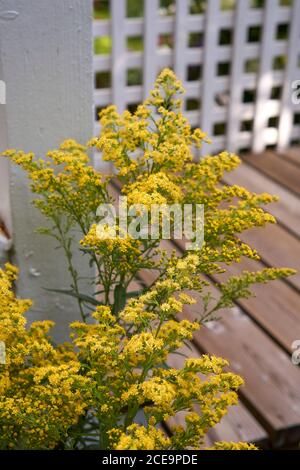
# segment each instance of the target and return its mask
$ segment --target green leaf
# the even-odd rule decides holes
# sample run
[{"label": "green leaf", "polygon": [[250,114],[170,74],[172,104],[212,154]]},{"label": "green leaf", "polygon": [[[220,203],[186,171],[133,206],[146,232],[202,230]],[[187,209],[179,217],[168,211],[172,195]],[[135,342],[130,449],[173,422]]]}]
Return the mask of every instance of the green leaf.
[{"label": "green leaf", "polygon": [[114,301],[113,312],[114,314],[118,314],[121,310],[123,310],[126,304],[126,288],[121,284],[119,284],[115,287],[114,292]]}]

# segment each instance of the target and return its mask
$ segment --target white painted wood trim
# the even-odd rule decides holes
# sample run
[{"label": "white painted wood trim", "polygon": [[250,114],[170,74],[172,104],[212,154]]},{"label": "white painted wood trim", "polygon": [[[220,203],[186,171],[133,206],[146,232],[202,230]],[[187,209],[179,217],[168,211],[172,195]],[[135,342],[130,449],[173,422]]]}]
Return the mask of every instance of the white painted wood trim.
[{"label": "white painted wood trim", "polygon": [[228,108],[227,137],[226,147],[229,152],[237,152],[239,139],[241,115],[241,107],[242,95],[244,83],[242,79],[243,75],[244,56],[243,51],[245,45],[246,35],[247,15],[245,15],[250,0],[238,0],[235,12],[235,23],[231,65],[230,88],[230,99]]},{"label": "white painted wood trim", "polygon": [[272,86],[272,71],[273,45],[276,21],[276,15],[277,3],[272,0],[266,0],[263,24],[263,35],[259,57],[260,57],[260,68],[256,91],[256,102],[253,131],[253,144],[252,148],[254,152],[262,152],[265,147],[265,132],[270,112],[268,108],[268,103]]},{"label": "white painted wood trim", "polygon": [[186,79],[186,57],[187,39],[188,41],[187,32],[188,4],[188,0],[177,0],[176,3],[175,31],[174,39],[175,41],[174,48],[174,70],[178,78],[184,83]]},{"label": "white painted wood trim", "polygon": [[126,85],[126,65],[125,42],[125,27],[126,5],[126,0],[111,0],[111,6],[112,28],[111,32],[112,38],[112,96],[113,104],[117,106],[119,112],[123,112],[125,108],[124,93]]},{"label": "white painted wood trim", "polygon": [[145,16],[144,25],[144,56],[143,79],[143,98],[146,99],[150,91],[153,87],[158,71],[157,58],[157,45],[158,37],[157,32],[158,8],[159,5],[158,0],[152,0],[150,1],[144,0],[144,12]]},{"label": "white painted wood trim", "polygon": [[[214,87],[216,79],[215,74],[217,48],[217,44],[219,29],[218,21],[219,17],[219,0],[210,0],[207,4],[207,9],[205,17],[205,43],[202,76],[202,91],[200,96],[202,103],[200,125],[203,131],[207,133],[209,137],[212,137],[213,125],[213,112],[215,87]],[[211,146],[204,144],[201,152],[204,154],[211,151]]]}]

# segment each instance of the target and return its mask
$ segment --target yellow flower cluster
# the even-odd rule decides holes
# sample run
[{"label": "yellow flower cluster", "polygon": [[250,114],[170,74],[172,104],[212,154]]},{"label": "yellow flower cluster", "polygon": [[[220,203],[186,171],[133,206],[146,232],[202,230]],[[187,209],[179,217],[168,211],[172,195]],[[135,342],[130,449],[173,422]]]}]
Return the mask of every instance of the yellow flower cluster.
[{"label": "yellow flower cluster", "polygon": [[93,224],[85,237],[80,242],[81,246],[96,253],[99,257],[103,257],[103,261],[105,264],[105,258],[109,256],[115,260],[115,263],[118,263],[120,271],[127,273],[140,256],[140,249],[141,241],[134,239],[127,234],[125,236],[118,234],[118,227],[102,227],[101,232],[98,225]]},{"label": "yellow flower cluster", "polygon": [[[7,364],[0,367],[0,448],[85,448],[93,437],[101,449],[203,449],[207,430],[221,420],[230,405],[237,404],[237,391],[243,379],[226,371],[227,361],[207,356],[187,359],[181,370],[168,365],[169,354],[176,352],[213,313],[241,298],[251,296],[251,286],[293,274],[294,270],[273,268],[226,278],[226,282],[216,285],[211,275],[226,271],[225,265],[238,262],[244,257],[257,261],[259,254],[239,238],[243,231],[276,221],[263,207],[277,199],[269,194],[255,194],[237,185],[227,186],[222,183],[223,173],[233,171],[240,163],[239,157],[228,152],[202,158],[198,161],[193,157],[203,142],[210,141],[200,129],[193,130],[182,112],[182,86],[172,71],[166,69],[160,74],[148,99],[133,113],[126,111],[119,115],[115,106],[110,106],[100,113],[101,134],[87,144],[101,150],[104,160],[112,162],[116,170],[113,176],[104,177],[90,165],[87,148],[72,140],[64,141],[59,149],[49,152],[44,159],[38,159],[31,153],[9,150],[3,154],[27,171],[33,192],[38,196],[33,203],[52,222],[51,227],[40,231],[55,238],[65,253],[72,282],[70,291],[61,291],[76,298],[83,322],[72,323],[71,344],[54,347],[48,335],[52,322],[35,322],[27,329],[24,314],[30,307],[31,301],[17,299],[11,289],[18,271],[10,265],[0,272],[0,340],[6,344]],[[99,226],[98,205],[114,202],[107,188],[108,181],[116,179],[129,203],[148,209],[157,204],[170,205],[203,204],[205,212],[205,234],[202,248],[179,255],[161,247],[162,230],[157,240],[133,238],[123,231],[119,214],[112,225]],[[80,275],[72,261],[75,248],[84,253],[97,273],[91,282],[99,286],[93,297],[82,292]],[[132,281],[137,280],[141,270],[152,270],[154,282],[150,287],[132,291]],[[180,412],[185,413],[185,422],[180,426],[173,426],[170,437],[158,426],[174,417]],[[215,449],[254,449],[250,444],[221,442],[214,445]],[[193,321],[182,319],[184,306],[194,304],[199,300]],[[146,421],[143,426],[137,424],[137,415],[142,410]],[[82,236],[79,245],[74,234],[79,232]],[[211,294],[217,290],[219,294],[217,299]],[[163,215],[158,222],[162,228]]]},{"label": "yellow flower cluster", "polygon": [[[119,172],[119,176],[125,181],[130,181],[133,174],[135,178],[145,173],[149,175],[164,170],[181,171],[186,163],[191,162],[193,158],[191,144],[200,147],[202,142],[207,140],[206,135],[199,129],[192,131],[187,119],[181,114],[182,100],[177,98],[184,92],[181,84],[176,78],[172,71],[165,69],[158,78],[148,100],[139,107],[134,115],[126,111],[122,115],[118,114],[115,106],[111,106],[102,111],[100,115],[100,123],[102,127],[101,136],[91,140],[89,144],[96,147],[103,152],[103,160],[112,161]],[[154,132],[151,128],[152,123],[155,127]]]},{"label": "yellow flower cluster", "polygon": [[[185,303],[193,303],[193,297],[181,291],[190,283],[187,273],[188,266],[196,273],[198,262],[196,255],[191,254],[187,260],[179,260],[169,268],[170,279],[162,280],[151,290],[138,299],[134,299],[121,313],[118,320],[107,306],[98,306],[93,316],[96,323],[90,324],[76,322],[72,324],[73,347],[69,345],[53,347],[47,334],[52,322],[37,322],[27,329],[24,314],[32,303],[17,299],[12,291],[12,282],[16,279],[17,270],[8,264],[5,271],[0,270],[0,340],[5,341],[7,353],[7,364],[0,367],[0,412],[0,448],[22,448],[49,449],[67,445],[71,442],[76,446],[76,435],[84,439],[85,431],[80,425],[80,418],[87,417],[87,409],[91,410],[100,430],[98,437],[100,448],[131,449],[203,449],[206,431],[220,421],[230,406],[237,403],[236,391],[243,382],[239,377],[223,370],[228,364],[224,360],[207,356],[186,360],[182,369],[160,367],[168,361],[168,355],[182,346],[184,341],[190,340],[199,324],[184,320],[180,322],[176,321],[176,315]],[[167,420],[186,409],[186,426],[173,427],[171,438],[156,426],[161,422]],[[142,407],[148,426],[140,426],[133,421]]]},{"label": "yellow flower cluster", "polygon": [[0,448],[35,449],[53,448],[68,437],[70,427],[76,425],[79,419],[85,412],[87,406],[89,378],[79,375],[80,366],[75,353],[66,346],[54,348],[47,334],[53,322],[35,322],[27,330],[24,314],[31,306],[31,301],[17,299],[12,289],[12,282],[16,279],[17,269],[7,263],[6,270],[0,270],[0,341],[4,341],[6,352],[6,363],[0,366]]},{"label": "yellow flower cluster", "polygon": [[137,424],[133,424],[128,427],[127,433],[115,432],[115,431],[110,434],[112,441],[115,441],[114,450],[139,450],[170,449],[171,445],[171,441],[165,434],[162,430],[155,428],[155,426],[150,426],[146,428]]},{"label": "yellow flower cluster", "polygon": [[[241,233],[254,227],[262,227],[268,223],[275,223],[274,217],[264,210],[265,205],[275,201],[276,197],[266,194],[255,194],[238,185],[230,186],[222,185],[223,173],[233,171],[240,163],[239,156],[225,151],[215,156],[207,156],[196,161],[193,150],[208,138],[200,129],[192,130],[190,124],[182,114],[182,85],[171,70],[165,69],[159,76],[149,97],[133,114],[127,111],[120,115],[115,106],[109,106],[100,113],[101,134],[88,143],[102,151],[103,159],[112,162],[129,206],[135,205],[137,216],[157,205],[168,209],[173,204],[182,209],[185,204],[203,204],[205,217],[204,242],[203,248],[195,253],[199,264],[193,276],[188,269],[186,276],[191,279],[188,288],[198,291],[206,304],[209,288],[202,276],[223,272],[226,265],[240,261],[245,257],[255,260],[259,259],[259,254],[239,238]],[[32,183],[32,189],[38,196],[34,204],[53,222],[52,227],[39,231],[55,237],[67,258],[69,271],[72,277],[71,294],[78,299],[78,305],[83,321],[87,319],[95,302],[82,294],[81,279],[72,261],[74,249],[80,249],[96,270],[96,281],[101,287],[97,300],[111,306],[114,313],[119,313],[131,297],[130,283],[144,269],[151,269],[166,280],[171,276],[171,264],[175,256],[160,249],[160,240],[163,236],[164,211],[155,221],[147,213],[148,225],[154,226],[159,238],[152,240],[150,236],[136,240],[124,233],[118,216],[113,224],[99,228],[98,206],[102,203],[108,204],[113,201],[106,190],[110,177],[105,178],[90,166],[85,147],[72,140],[66,140],[58,150],[49,152],[44,160],[34,158],[33,154],[11,150],[3,153],[27,171]],[[132,304],[128,304],[127,316],[131,315],[137,323],[139,315],[132,310]],[[74,228],[82,234],[80,245],[74,243]],[[293,271],[277,270],[276,277],[290,275]],[[238,291],[231,290],[233,300],[238,298]],[[171,232],[175,226],[175,218],[171,215]],[[132,223],[134,215],[129,215],[127,222]],[[272,279],[264,270],[265,279]],[[191,221],[195,225],[194,214]],[[207,311],[202,313],[207,319]],[[209,308],[216,310],[218,305]]]},{"label": "yellow flower cluster", "polygon": [[44,196],[40,198],[34,202],[46,216],[52,217],[55,212],[68,212],[68,215],[73,218],[73,222],[84,223],[84,217],[92,212],[94,215],[100,203],[106,198],[105,183],[101,174],[95,171],[89,163],[89,158],[83,146],[72,140],[68,140],[63,142],[58,150],[48,152],[46,160],[40,159],[35,159],[33,153],[25,154],[24,152],[11,150],[4,152],[3,155],[9,157],[26,171],[31,181],[31,188],[33,193]]},{"label": "yellow flower cluster", "polygon": [[[99,306],[94,316],[98,323],[90,325],[77,322],[71,325],[75,332],[73,336],[74,343],[78,349],[79,358],[84,363],[88,375],[93,381],[90,387],[92,395],[92,407],[101,425],[102,435],[102,445],[118,449],[179,449],[190,448],[199,449],[203,447],[205,435],[210,427],[215,425],[227,412],[229,406],[237,404],[237,390],[243,382],[241,378],[223,370],[229,365],[225,360],[214,357],[205,356],[187,359],[182,369],[160,366],[167,363],[169,354],[178,350],[185,341],[192,339],[194,331],[200,327],[199,323],[186,320],[178,322],[175,317],[185,303],[192,303],[193,299],[182,291],[190,281],[185,274],[190,265],[195,272],[197,267],[197,258],[190,254],[190,259],[177,261],[170,269],[173,274],[173,279],[162,280],[151,290],[137,299],[133,299],[120,313],[118,318],[112,315],[108,307]],[[179,412],[186,410],[186,426],[173,427],[171,438],[155,426],[163,421],[167,421]],[[140,426],[135,423],[136,414],[143,409],[148,426]]]},{"label": "yellow flower cluster", "polygon": [[141,204],[145,205],[147,209],[151,209],[151,204],[170,204],[181,201],[183,197],[181,188],[169,179],[167,175],[163,172],[160,172],[147,176],[146,175],[138,177],[136,181],[124,187],[123,192],[128,197],[128,204]]}]

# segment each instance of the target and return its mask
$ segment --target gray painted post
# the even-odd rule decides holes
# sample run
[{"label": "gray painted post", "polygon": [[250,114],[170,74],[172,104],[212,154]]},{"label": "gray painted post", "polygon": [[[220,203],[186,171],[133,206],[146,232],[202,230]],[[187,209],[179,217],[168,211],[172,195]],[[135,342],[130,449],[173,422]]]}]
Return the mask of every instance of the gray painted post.
[{"label": "gray painted post", "polygon": [[[0,159],[0,223],[3,222],[10,235],[12,232],[9,190],[9,165],[8,161]],[[0,152],[7,148],[7,139],[6,116],[6,92],[4,96],[0,96]],[[0,263],[8,258],[6,251],[9,246],[5,237],[4,234],[0,233]],[[0,79],[6,89],[3,72],[2,59],[0,53]],[[0,44],[0,52],[1,50],[1,42]]]},{"label": "gray painted post", "polygon": [[[0,221],[4,222],[5,226],[11,235],[12,230],[11,223],[10,203],[9,192],[9,165],[8,161],[0,159]],[[5,105],[1,103],[0,108],[0,152],[7,148],[7,143],[6,120]],[[1,65],[0,67],[0,78],[1,76]],[[1,45],[0,48],[1,51]]]},{"label": "gray painted post", "polygon": [[[93,91],[92,66],[92,0],[1,0],[0,5],[0,41],[3,77],[7,86],[6,125],[7,130],[5,140],[8,147],[32,151],[42,157],[46,151],[57,147],[62,140],[72,137],[84,143],[93,135],[93,115],[92,111]],[[67,323],[78,317],[75,303],[68,298],[45,292],[42,287],[64,288],[70,285],[63,254],[55,250],[50,238],[34,234],[35,227],[43,225],[44,221],[37,211],[29,204],[32,198],[24,172],[12,165],[11,170],[11,189],[10,193],[12,213],[15,260],[21,270],[18,292],[19,296],[34,298],[34,305],[29,314],[29,320],[50,319],[56,321],[55,337],[57,341],[67,337]],[[85,259],[78,255],[75,260],[83,276],[90,274]],[[10,12],[4,16],[1,12]]]}]

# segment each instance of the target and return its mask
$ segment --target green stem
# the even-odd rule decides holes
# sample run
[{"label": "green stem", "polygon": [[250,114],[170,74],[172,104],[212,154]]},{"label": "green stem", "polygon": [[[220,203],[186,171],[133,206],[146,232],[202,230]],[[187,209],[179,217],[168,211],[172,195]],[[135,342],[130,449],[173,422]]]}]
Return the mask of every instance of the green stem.
[{"label": "green stem", "polygon": [[84,312],[84,311],[81,299],[79,297],[80,294],[77,276],[77,272],[73,265],[72,260],[72,256],[73,258],[72,252],[69,247],[69,244],[65,237],[64,233],[61,227],[60,221],[56,221],[56,227],[59,233],[61,245],[66,255],[68,265],[68,269],[70,273],[72,279],[73,285],[74,290],[77,296],[77,298],[80,314],[82,319],[85,324],[87,316]]}]

